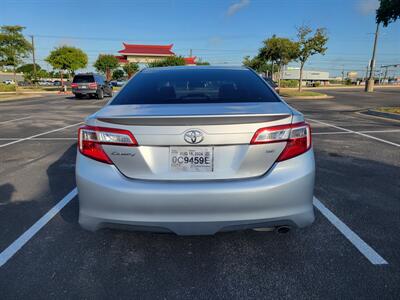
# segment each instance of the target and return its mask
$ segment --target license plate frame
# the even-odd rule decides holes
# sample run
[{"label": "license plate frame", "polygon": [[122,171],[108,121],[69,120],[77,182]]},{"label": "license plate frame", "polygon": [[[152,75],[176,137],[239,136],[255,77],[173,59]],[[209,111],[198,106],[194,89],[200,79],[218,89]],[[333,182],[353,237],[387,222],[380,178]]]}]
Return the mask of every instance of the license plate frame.
[{"label": "license plate frame", "polygon": [[193,147],[183,146],[171,146],[169,153],[169,166],[172,171],[177,172],[201,172],[210,173],[214,171],[214,147],[210,146],[197,146]]}]

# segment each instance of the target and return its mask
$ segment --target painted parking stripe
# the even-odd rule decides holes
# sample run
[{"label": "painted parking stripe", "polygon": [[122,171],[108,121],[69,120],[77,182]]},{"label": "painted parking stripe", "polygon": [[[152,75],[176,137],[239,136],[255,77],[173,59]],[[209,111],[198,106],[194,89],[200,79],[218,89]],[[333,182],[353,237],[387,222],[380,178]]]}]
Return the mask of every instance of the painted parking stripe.
[{"label": "painted parking stripe", "polygon": [[77,195],[77,189],[76,187],[71,191],[59,202],[54,206],[42,217],[35,223],[0,254],[0,267],[2,266],[12,257],[41,229],[63,208]]},{"label": "painted parking stripe", "polygon": [[331,224],[335,226],[359,251],[374,265],[385,265],[389,263],[382,257],[371,247],[365,242],[353,231],[344,223],[333,213],[314,196],[313,202],[314,206],[329,220]]},{"label": "painted parking stripe", "polygon": [[[40,141],[57,140],[77,140],[77,137],[52,137],[50,138],[32,138],[29,140]],[[19,140],[22,138],[0,138],[0,141],[10,141]]]},{"label": "painted parking stripe", "polygon": [[372,136],[371,135],[356,131],[351,130],[338,126],[324,122],[318,120],[307,118],[309,120],[313,122],[328,126],[341,130],[351,133],[352,133],[365,137],[379,141],[396,147],[400,147],[400,144],[399,144],[386,140]]},{"label": "painted parking stripe", "polygon": [[0,122],[0,126],[1,125],[9,123],[20,120],[24,120],[30,118],[31,118],[31,116],[27,116],[27,117],[18,118],[5,121]]},{"label": "painted parking stripe", "polygon": [[80,122],[73,124],[60,128],[49,131],[31,136],[30,137],[22,138],[14,141],[8,142],[10,143],[1,144],[0,147],[1,148],[14,144],[28,140],[45,135],[51,133],[59,131],[75,126],[82,124],[83,124],[83,122]]},{"label": "painted parking stripe", "polygon": [[[359,133],[389,133],[400,132],[400,129],[395,129],[393,130],[371,130],[359,131]],[[316,135],[322,135],[339,134],[354,134],[354,132],[344,131],[333,131],[331,132],[314,132],[311,134]]]}]

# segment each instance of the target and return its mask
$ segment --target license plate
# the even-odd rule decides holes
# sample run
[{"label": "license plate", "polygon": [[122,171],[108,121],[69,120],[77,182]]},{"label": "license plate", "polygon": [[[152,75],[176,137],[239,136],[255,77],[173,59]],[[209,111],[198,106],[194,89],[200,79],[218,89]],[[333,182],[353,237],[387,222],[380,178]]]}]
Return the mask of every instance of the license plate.
[{"label": "license plate", "polygon": [[194,172],[213,172],[213,147],[170,147],[170,166],[173,171]]},{"label": "license plate", "polygon": [[84,89],[88,87],[84,85],[80,87],[82,88],[83,89]]}]

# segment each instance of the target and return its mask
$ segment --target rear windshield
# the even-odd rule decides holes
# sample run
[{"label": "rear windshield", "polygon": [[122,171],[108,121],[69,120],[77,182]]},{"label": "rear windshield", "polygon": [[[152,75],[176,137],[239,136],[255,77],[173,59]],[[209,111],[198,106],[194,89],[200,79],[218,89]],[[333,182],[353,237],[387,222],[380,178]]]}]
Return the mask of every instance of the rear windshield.
[{"label": "rear windshield", "polygon": [[123,89],[119,92],[110,105],[143,104],[165,104],[188,103],[218,103],[241,102],[280,102],[279,98],[275,95],[263,80],[258,75],[247,69],[204,69],[196,67],[192,67],[192,69],[147,69],[139,73],[127,83]]},{"label": "rear windshield", "polygon": [[94,77],[93,75],[77,75],[79,76],[75,76],[73,80],[73,83],[86,83],[95,82]]}]

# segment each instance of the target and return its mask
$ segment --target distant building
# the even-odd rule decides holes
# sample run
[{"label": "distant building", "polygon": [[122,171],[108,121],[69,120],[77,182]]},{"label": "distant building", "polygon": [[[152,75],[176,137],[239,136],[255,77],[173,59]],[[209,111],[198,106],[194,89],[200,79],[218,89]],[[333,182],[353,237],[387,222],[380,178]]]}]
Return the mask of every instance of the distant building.
[{"label": "distant building", "polygon": [[184,58],[186,65],[191,66],[195,66],[196,64],[196,56],[192,57],[190,57]]},{"label": "distant building", "polygon": [[[176,56],[172,50],[173,44],[165,45],[153,45],[131,44],[123,43],[124,49],[118,51],[120,55],[116,56],[118,59],[121,65],[131,62],[133,62],[145,64],[161,60],[170,57]],[[184,58],[187,65],[196,65],[196,57],[187,57],[189,58]]]},{"label": "distant building", "polygon": [[[329,82],[329,72],[317,71],[313,71],[303,70],[303,85],[307,84],[308,83],[313,83],[318,82],[322,84],[328,84]],[[298,69],[290,69],[283,71],[282,78],[282,79],[287,80],[299,80],[300,76],[300,70]]]},{"label": "distant building", "polygon": [[[14,74],[11,72],[1,72],[0,70],[0,83],[7,80],[14,80]],[[21,73],[16,73],[16,80],[19,81],[23,81],[24,79],[23,74]]]}]

